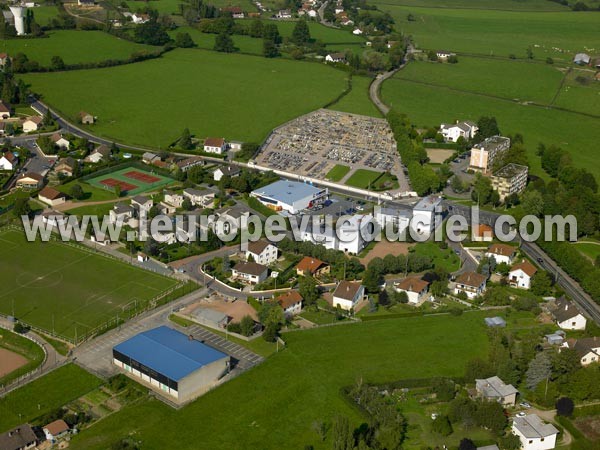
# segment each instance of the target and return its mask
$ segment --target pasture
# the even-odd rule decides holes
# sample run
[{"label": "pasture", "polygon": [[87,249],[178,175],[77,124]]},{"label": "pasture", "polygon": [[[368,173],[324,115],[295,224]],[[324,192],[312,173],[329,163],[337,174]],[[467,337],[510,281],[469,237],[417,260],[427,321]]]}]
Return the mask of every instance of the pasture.
[{"label": "pasture", "polygon": [[357,76],[353,76],[351,81],[352,87],[351,91],[339,100],[339,101],[328,107],[328,109],[356,114],[364,115],[374,117],[381,117],[381,113],[371,101],[369,97],[369,87],[372,80],[371,78]]},{"label": "pasture", "polygon": [[[185,26],[170,31],[169,34],[174,40],[179,33],[188,33],[196,45],[200,49],[213,50],[217,34],[204,33],[193,27]],[[262,57],[263,53],[263,40],[258,38],[254,38],[244,35],[231,35],[232,39],[236,48],[242,53],[257,55]]]},{"label": "pasture", "polygon": [[[346,74],[322,64],[284,60],[275,60],[243,55],[233,55],[195,49],[173,51],[158,59],[113,68],[23,75],[23,79],[32,85],[32,91],[42,94],[44,100],[73,121],[80,110],[90,110],[100,119],[93,127],[94,133],[126,143],[165,148],[179,138],[183,129],[188,127],[196,137],[222,136],[228,139],[261,142],[274,127],[321,107],[336,97],[344,90]],[[115,86],[119,86],[119,93],[115,96]]]},{"label": "pasture", "polygon": [[23,232],[12,230],[0,231],[0,279],[4,288],[0,295],[0,313],[7,315],[13,315],[23,322],[69,339],[81,336],[118,315],[125,319],[132,310],[145,306],[147,302],[175,285],[176,281],[107,257],[88,249],[59,242],[28,242]]},{"label": "pasture", "polygon": [[425,6],[439,8],[478,9],[504,10],[511,11],[568,11],[568,7],[546,0],[428,0],[425,2],[421,0],[372,0],[372,3],[377,5],[382,9],[389,5],[396,6]]},{"label": "pasture", "polygon": [[57,369],[30,383],[14,391],[0,399],[0,432],[4,432],[22,423],[35,422],[34,419],[63,406],[96,388],[101,384],[101,380],[85,371],[75,364],[68,364]]},{"label": "pasture", "polygon": [[93,63],[111,59],[128,59],[132,53],[147,50],[155,50],[156,48],[124,40],[100,31],[89,31],[60,30],[47,32],[48,37],[29,39],[4,39],[3,44],[3,51],[10,54],[23,53],[31,60],[39,62],[40,66],[49,67],[52,56],[60,56],[66,64],[74,64]]},{"label": "pasture", "polygon": [[51,19],[57,17],[59,12],[57,6],[39,6],[41,7],[36,7],[32,9],[36,22],[41,26],[48,25]]},{"label": "pasture", "polygon": [[115,192],[116,186],[119,186],[122,194],[129,195],[135,195],[165,186],[173,182],[173,179],[157,174],[131,167],[127,167],[122,169],[87,180],[88,184],[99,189],[103,189],[110,192]]},{"label": "pasture", "polygon": [[149,449],[177,448],[182,450],[199,448],[224,449],[260,448],[265,449],[300,448],[311,445],[318,450],[332,448],[331,430],[323,443],[312,428],[312,422],[321,420],[330,425],[335,415],[346,415],[355,427],[366,419],[340,395],[340,388],[351,385],[360,379],[367,383],[380,383],[407,378],[462,375],[467,361],[473,357],[486,355],[488,346],[482,313],[469,313],[459,317],[444,315],[382,320],[336,326],[284,334],[288,346],[257,367],[221,386],[178,411],[151,399],[129,406],[97,423],[73,438],[70,445],[72,449],[102,450],[132,433]]}]

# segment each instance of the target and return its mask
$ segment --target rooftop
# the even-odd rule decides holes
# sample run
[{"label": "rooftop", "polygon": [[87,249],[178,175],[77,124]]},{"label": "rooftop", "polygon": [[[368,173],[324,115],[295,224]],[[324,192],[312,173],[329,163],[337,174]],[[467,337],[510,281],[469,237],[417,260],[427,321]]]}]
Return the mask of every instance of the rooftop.
[{"label": "rooftop", "polygon": [[544,423],[536,414],[531,414],[524,417],[514,417],[514,427],[527,438],[545,438],[557,434],[558,430],[551,424]]},{"label": "rooftop", "polygon": [[44,427],[48,432],[54,436],[56,436],[69,430],[69,426],[67,424],[64,420],[59,419],[52,422],[48,424]]},{"label": "rooftop", "polygon": [[424,211],[428,211],[433,212],[436,207],[440,204],[442,200],[441,197],[430,196],[422,199],[414,206],[414,210]]},{"label": "rooftop", "polygon": [[248,243],[248,251],[254,254],[259,255],[270,245],[274,245],[269,242],[264,240],[261,240],[257,241]]},{"label": "rooftop", "polygon": [[523,173],[528,173],[528,167],[526,166],[513,163],[509,163],[493,173],[493,177],[508,178],[512,178]]},{"label": "rooftop", "polygon": [[166,326],[163,326],[141,333],[114,347],[115,350],[131,358],[153,370],[175,381],[180,380],[206,365],[227,357],[227,355]]},{"label": "rooftop", "polygon": [[489,398],[505,397],[510,395],[517,394],[518,390],[514,386],[505,384],[499,377],[495,376],[486,379],[476,379],[476,385],[477,391],[481,393],[484,397]]},{"label": "rooftop", "polygon": [[501,256],[513,256],[516,250],[514,247],[504,244],[497,243],[490,245],[490,246],[487,251],[487,253],[489,253]]},{"label": "rooftop", "polygon": [[577,307],[563,296],[556,300],[555,305],[551,313],[558,322],[563,322],[577,316],[577,315],[581,314]]},{"label": "rooftop", "polygon": [[257,276],[262,274],[269,269],[265,266],[254,262],[242,262],[244,261],[238,263],[234,266],[234,270],[238,272]]},{"label": "rooftop", "polygon": [[416,277],[408,277],[400,282],[395,284],[395,288],[396,287],[404,291],[414,292],[419,293],[426,289],[429,284],[428,282]]},{"label": "rooftop", "polygon": [[311,274],[316,272],[320,267],[328,265],[326,263],[316,258],[314,258],[309,256],[305,256],[297,265],[296,269],[302,271],[309,271]]},{"label": "rooftop", "polygon": [[279,296],[277,299],[277,301],[281,306],[284,310],[302,301],[303,297],[296,291],[292,290],[283,295]]},{"label": "rooftop", "polygon": [[37,438],[30,425],[28,424],[23,424],[4,433],[0,434],[0,449],[5,450],[19,450],[26,447],[32,443],[37,442]]},{"label": "rooftop", "polygon": [[264,187],[252,191],[253,195],[265,197],[276,200],[283,203],[290,204],[307,197],[316,195],[324,190],[322,189],[306,183],[284,180],[280,180]]},{"label": "rooftop", "polygon": [[459,284],[475,287],[481,286],[487,279],[485,276],[474,272],[464,272],[456,279],[456,283]]},{"label": "rooftop", "polygon": [[359,290],[362,284],[358,282],[341,281],[338,285],[333,294],[333,297],[335,297],[347,300],[353,300],[356,294]]},{"label": "rooftop", "polygon": [[512,273],[512,271],[521,270],[525,273],[530,277],[534,275],[537,271],[537,268],[527,260],[523,260],[523,261],[519,263],[514,265],[510,270]]}]

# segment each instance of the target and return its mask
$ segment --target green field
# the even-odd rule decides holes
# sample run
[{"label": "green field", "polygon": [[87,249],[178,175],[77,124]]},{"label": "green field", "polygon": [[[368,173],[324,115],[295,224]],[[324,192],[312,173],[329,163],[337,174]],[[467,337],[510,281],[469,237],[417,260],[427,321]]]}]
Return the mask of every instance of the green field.
[{"label": "green field", "polygon": [[207,448],[214,449],[299,449],[312,444],[316,450],[332,448],[331,430],[323,443],[311,428],[313,421],[322,420],[330,424],[335,415],[347,415],[355,427],[366,420],[339,393],[340,388],[353,384],[360,378],[367,383],[380,383],[406,378],[462,375],[465,364],[470,358],[487,354],[487,339],[482,313],[469,313],[459,317],[446,315],[375,321],[309,330],[283,335],[288,344],[285,350],[269,358],[266,362],[210,392],[191,404],[177,411],[156,400],[144,401],[108,417],[73,438],[70,445],[72,449],[104,450],[115,442],[134,433],[136,440],[142,441],[146,450],[170,448],[187,449]]},{"label": "green field", "polygon": [[35,418],[61,407],[94,389],[101,384],[101,380],[73,364],[69,364],[59,368],[40,378],[14,391],[0,399],[0,433],[20,424],[30,422]]},{"label": "green field", "polygon": [[394,0],[372,0],[371,2],[384,10],[387,5],[418,6],[423,6],[441,8],[478,9],[529,11],[564,11],[569,9],[567,7],[547,0]]},{"label": "green field", "polygon": [[[385,4],[377,3],[381,9],[390,13],[396,21],[395,29],[413,37],[418,48],[431,49],[444,49],[453,51],[507,57],[512,54],[525,59],[527,47],[533,47],[534,57],[543,60],[549,56],[557,60],[570,61],[573,55],[577,52],[600,47],[600,38],[597,31],[598,18],[596,13],[576,12],[535,12],[432,8],[399,6],[395,3],[384,0]],[[409,13],[417,19],[410,22],[406,19]],[[550,8],[552,3],[546,2]]]},{"label": "green field", "polygon": [[27,363],[16,370],[6,374],[0,378],[0,385],[4,385],[17,378],[31,371],[43,363],[44,359],[44,352],[40,346],[28,339],[3,328],[0,328],[0,347],[25,357],[28,361]]},{"label": "green field", "polygon": [[123,262],[114,260],[89,250],[71,246],[58,242],[27,242],[22,232],[11,230],[0,231],[0,279],[4,287],[0,295],[0,312],[7,315],[14,315],[20,320],[29,324],[71,339],[78,337],[118,315],[124,319],[129,309],[142,306],[148,301],[168,289],[176,285],[176,281],[132,266]]},{"label": "green field", "polygon": [[34,17],[37,23],[42,26],[47,25],[51,19],[58,16],[58,8],[55,6],[41,6],[33,8]]},{"label": "green field", "polygon": [[352,90],[337,102],[329,107],[329,109],[374,117],[381,117],[381,113],[379,111],[371,101],[369,97],[369,87],[372,79],[366,77],[354,76],[352,78]]},{"label": "green field", "polygon": [[82,182],[82,180],[77,179],[55,187],[56,189],[69,195],[73,185],[78,184],[82,187],[84,195],[81,201],[84,202],[89,201],[93,201],[116,200],[117,198],[114,191],[108,191],[103,188],[97,188],[90,185],[88,183]]},{"label": "green field", "polygon": [[144,50],[155,50],[156,48],[124,40],[100,31],[85,31],[62,30],[47,32],[48,37],[32,39],[3,39],[1,50],[10,54],[25,53],[30,60],[39,62],[41,66],[48,67],[53,56],[61,56],[66,64],[91,63],[112,59],[128,59],[132,53]]},{"label": "green field", "polygon": [[373,183],[382,176],[382,172],[379,172],[367,169],[357,169],[345,182],[346,185],[364,189],[370,188]]},{"label": "green field", "polygon": [[415,255],[427,256],[431,258],[435,267],[440,267],[445,269],[446,271],[451,272],[457,271],[460,267],[460,259],[450,248],[446,249],[441,249],[435,242],[427,242],[423,243],[418,243],[413,247]]},{"label": "green field", "polygon": [[[209,50],[213,50],[215,42],[216,34],[203,33],[196,28],[187,26],[185,27],[180,27],[169,32],[170,35],[174,40],[179,33],[188,33],[198,48]],[[263,40],[258,38],[254,38],[244,35],[233,35],[232,37],[235,46],[239,52],[263,56]]]},{"label": "green field", "polygon": [[[111,179],[121,181],[137,187],[130,190],[121,190],[122,193],[129,196],[138,194],[158,189],[175,181],[170,178],[133,167],[127,167],[122,169],[87,180],[88,184],[99,189],[103,189],[110,192],[114,192],[114,188],[109,187],[102,183],[104,180]],[[127,173],[132,171],[156,178],[159,180],[158,181],[146,182],[131,178],[126,176]]]},{"label": "green field", "polygon": [[[91,129],[95,133],[129,143],[163,148],[177,140],[186,126],[198,137],[217,136],[245,141],[261,141],[273,128],[298,116],[317,109],[333,99],[344,90],[346,74],[322,64],[284,60],[274,60],[243,55],[231,55],[194,49],[173,51],[159,59],[106,69],[23,75],[23,79],[32,85],[32,90],[42,94],[45,101],[72,119],[82,110],[90,111],[100,119]],[[157,90],[157,86],[170,87]],[[115,86],[120,87],[117,96]]]},{"label": "green field", "polygon": [[336,182],[341,180],[351,169],[349,166],[341,165],[342,164],[337,164],[327,173],[326,178],[332,181]]},{"label": "green field", "polygon": [[554,106],[579,111],[598,116],[600,116],[600,81],[594,80],[595,71],[588,69],[573,68],[565,77],[565,82],[553,104]]},{"label": "green field", "polygon": [[576,246],[577,250],[589,258],[594,262],[599,255],[600,257],[600,244],[591,243],[591,242],[580,241]]},{"label": "green field", "polygon": [[162,15],[175,14],[180,14],[181,12],[179,4],[185,3],[181,0],[159,0],[139,1],[127,0],[126,2],[132,12],[135,12],[139,10],[144,10],[148,8],[156,10]]}]

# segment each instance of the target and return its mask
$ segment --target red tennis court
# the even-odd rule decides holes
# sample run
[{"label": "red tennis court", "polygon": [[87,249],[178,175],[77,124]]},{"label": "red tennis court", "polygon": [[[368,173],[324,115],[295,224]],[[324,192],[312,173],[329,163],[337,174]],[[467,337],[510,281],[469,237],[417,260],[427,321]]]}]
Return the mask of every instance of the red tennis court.
[{"label": "red tennis court", "polygon": [[142,172],[136,171],[130,171],[123,174],[125,177],[129,178],[146,183],[154,183],[159,181],[162,179]]},{"label": "red tennis court", "polygon": [[131,184],[112,178],[106,178],[108,179],[101,180],[100,183],[104,185],[109,187],[120,186],[121,191],[125,192],[126,191],[130,191],[138,188],[138,186],[136,185]]}]

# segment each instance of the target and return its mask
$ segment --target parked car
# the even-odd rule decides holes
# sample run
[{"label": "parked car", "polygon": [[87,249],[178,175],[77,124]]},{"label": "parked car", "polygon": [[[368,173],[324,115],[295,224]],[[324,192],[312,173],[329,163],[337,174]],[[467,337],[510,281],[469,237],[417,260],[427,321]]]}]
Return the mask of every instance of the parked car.
[{"label": "parked car", "polygon": [[524,401],[519,404],[522,407],[527,408],[531,408],[531,404],[528,404],[530,403]]}]

